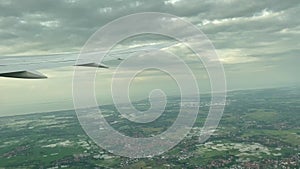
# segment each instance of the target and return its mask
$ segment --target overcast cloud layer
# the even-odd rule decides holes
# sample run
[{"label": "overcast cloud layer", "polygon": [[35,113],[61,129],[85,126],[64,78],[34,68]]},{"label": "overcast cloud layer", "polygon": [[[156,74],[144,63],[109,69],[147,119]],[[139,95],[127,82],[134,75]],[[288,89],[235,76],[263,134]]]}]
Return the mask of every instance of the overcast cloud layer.
[{"label": "overcast cloud layer", "polygon": [[[103,25],[122,16],[139,12],[160,12],[173,14],[188,20],[200,28],[210,39],[216,48],[225,67],[229,89],[268,87],[284,85],[299,85],[300,81],[297,75],[299,71],[300,35],[300,0],[294,0],[178,0],[105,0],[63,0],[59,1],[49,0],[0,0],[0,56],[25,55],[48,54],[71,52],[78,52],[90,36]],[[20,86],[15,86],[11,88],[17,81],[4,79],[0,79],[0,92],[19,91],[25,90],[29,93],[40,88],[41,92],[51,90],[51,86],[56,89],[61,85],[63,91],[66,78],[37,83],[23,82],[31,89],[25,89]],[[3,104],[8,103],[12,100],[22,101],[22,97],[9,93],[10,97],[0,98]],[[64,96],[59,96],[48,93],[50,98],[56,99]],[[32,97],[34,102],[44,96],[37,95]],[[63,75],[49,71],[49,75]],[[13,109],[6,106],[7,113]],[[69,84],[64,88],[70,88]],[[19,80],[17,83],[23,84]],[[69,100],[71,98],[63,98]]]},{"label": "overcast cloud layer", "polygon": [[[89,37],[98,29],[105,24],[119,17],[133,13],[150,11],[170,13],[186,19],[199,26],[209,37],[218,49],[236,49],[235,52],[239,49],[244,50],[245,54],[253,56],[280,55],[284,54],[291,55],[299,51],[299,35],[300,27],[298,15],[300,10],[300,1],[296,0],[287,0],[283,1],[279,0],[255,0],[251,1],[243,0],[171,0],[164,1],[160,0],[151,1],[117,0],[64,0],[60,1],[44,0],[41,1],[33,0],[20,1],[0,0],[0,51],[1,55],[20,55],[24,54],[49,53],[78,51]],[[267,49],[263,52],[257,52],[257,48],[262,49]]]}]

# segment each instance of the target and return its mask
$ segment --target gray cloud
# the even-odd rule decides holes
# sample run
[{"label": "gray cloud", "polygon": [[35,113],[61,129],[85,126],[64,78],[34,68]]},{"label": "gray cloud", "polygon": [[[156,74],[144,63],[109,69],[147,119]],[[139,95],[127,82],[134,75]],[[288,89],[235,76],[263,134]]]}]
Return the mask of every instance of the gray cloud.
[{"label": "gray cloud", "polygon": [[[68,0],[60,1],[44,0],[40,1],[32,0],[23,1],[11,0],[6,1],[2,0],[0,3],[0,28],[1,48],[6,48],[6,50],[0,50],[2,55],[9,55],[35,52],[48,53],[75,51],[79,49],[93,32],[105,24],[121,16],[138,12],[147,12],[151,11],[160,12],[166,12],[183,17],[199,25],[208,22],[206,25],[199,27],[208,35],[218,48],[254,47],[255,42],[264,42],[277,41],[285,37],[294,37],[284,34],[275,34],[284,29],[291,29],[299,25],[297,13],[300,9],[298,0],[288,0],[286,1],[274,0],[261,1],[257,0],[251,2],[244,0],[222,0],[218,1],[206,0],[183,0],[177,1],[165,0],[152,1],[140,0],[137,1],[133,0],[103,0],[99,1],[95,0]],[[25,44],[23,50],[20,44]],[[33,47],[29,50],[27,46]]]}]

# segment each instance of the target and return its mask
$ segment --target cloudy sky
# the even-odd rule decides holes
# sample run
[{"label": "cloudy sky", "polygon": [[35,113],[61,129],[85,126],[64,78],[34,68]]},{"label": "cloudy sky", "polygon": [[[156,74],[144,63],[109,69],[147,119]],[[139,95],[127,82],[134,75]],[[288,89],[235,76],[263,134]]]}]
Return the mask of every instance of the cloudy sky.
[{"label": "cloudy sky", "polygon": [[[229,90],[240,89],[298,85],[300,81],[297,75],[300,70],[299,66],[300,40],[300,22],[299,18],[300,6],[300,0],[254,0],[250,1],[244,0],[157,0],[153,1],[147,0],[63,0],[59,1],[47,0],[28,0],[24,1],[10,0],[0,0],[0,65],[2,57],[13,56],[51,54],[75,52],[79,52],[82,47],[91,35],[102,26],[122,16],[139,12],[160,12],[173,14],[189,21],[202,30],[208,37],[216,48],[221,61],[224,65]],[[0,78],[0,116],[72,108],[72,67],[68,67],[42,71],[50,77],[46,80],[36,81],[21,80]],[[109,70],[103,70],[102,78],[109,81]],[[109,95],[106,91],[99,90],[104,95]],[[98,83],[104,87],[107,83]],[[138,92],[144,87],[137,87]]]}]

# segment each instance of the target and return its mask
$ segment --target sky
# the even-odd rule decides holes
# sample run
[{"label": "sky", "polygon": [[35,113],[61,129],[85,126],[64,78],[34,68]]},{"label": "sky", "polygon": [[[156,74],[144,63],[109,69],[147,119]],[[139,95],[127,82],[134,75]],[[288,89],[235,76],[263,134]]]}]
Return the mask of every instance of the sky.
[{"label": "sky", "polygon": [[[79,52],[84,44],[93,33],[106,24],[122,16],[139,12],[159,12],[173,14],[194,24],[205,33],[215,47],[221,62],[224,66],[226,75],[227,86],[229,90],[299,85],[300,81],[297,75],[300,69],[299,65],[300,41],[300,22],[299,18],[300,6],[300,0],[254,0],[250,1],[244,0],[157,0],[153,1],[147,0],[63,0],[59,1],[47,0],[28,0],[24,1],[10,0],[0,0],[0,65],[1,58],[9,56],[48,55],[60,53],[74,53]],[[42,70],[49,78],[45,80],[27,80],[0,78],[0,116],[41,112],[73,108],[72,99],[72,83],[73,67],[64,67],[60,68]],[[173,94],[175,86],[164,85],[169,78],[160,79],[159,73],[149,73],[136,79],[136,83],[132,87],[137,98],[145,98],[153,83],[153,78],[156,77],[155,84]],[[108,104],[111,102],[109,87],[112,70],[102,70],[97,76],[97,89],[101,95],[99,99]],[[200,77],[196,80],[203,82],[203,86],[207,86],[207,75],[198,69]],[[201,91],[205,92],[208,87],[204,87]],[[178,52],[184,55],[184,49]],[[144,38],[145,42],[150,40]]]}]

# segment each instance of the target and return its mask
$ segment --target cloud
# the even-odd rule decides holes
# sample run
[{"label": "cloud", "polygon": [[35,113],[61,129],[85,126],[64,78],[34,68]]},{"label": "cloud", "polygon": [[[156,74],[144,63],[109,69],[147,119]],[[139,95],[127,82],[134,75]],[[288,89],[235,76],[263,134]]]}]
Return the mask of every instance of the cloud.
[{"label": "cloud", "polygon": [[234,64],[243,63],[259,61],[260,60],[259,58],[247,55],[247,52],[240,49],[222,49],[224,50],[219,50],[217,51],[220,57],[220,61],[225,64]]},{"label": "cloud", "polygon": [[[199,26],[208,35],[218,48],[238,48],[239,46],[252,46],[256,41],[261,42],[263,37],[265,41],[278,39],[282,36],[290,36],[283,33],[293,29],[300,24],[296,17],[299,10],[299,1],[295,0],[282,1],[276,0],[256,1],[236,0],[222,0],[218,1],[206,0],[160,0],[156,1],[136,0],[113,1],[109,0],[103,0],[99,1],[93,0],[65,0],[57,2],[49,0],[42,1],[30,0],[24,1],[11,0],[7,1],[1,0],[0,5],[0,25],[1,49],[5,49],[0,51],[1,55],[10,55],[52,53],[78,51],[85,42],[97,29],[116,18],[132,13],[153,11],[170,13],[184,18],[191,21]],[[281,34],[272,34],[281,30]],[[20,44],[25,44],[23,50]],[[247,37],[257,37],[252,39]],[[219,36],[221,34],[223,41]],[[4,48],[12,48],[8,50]]]}]

